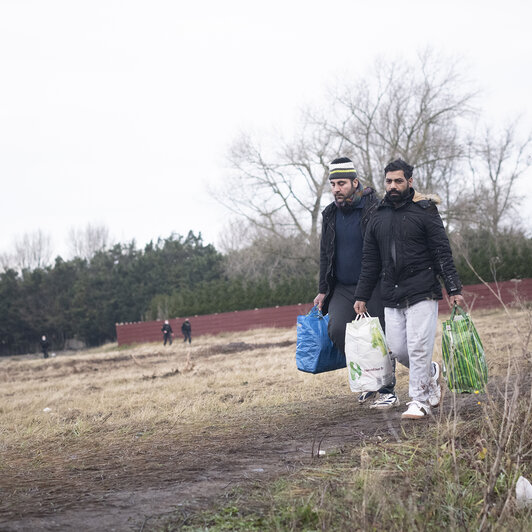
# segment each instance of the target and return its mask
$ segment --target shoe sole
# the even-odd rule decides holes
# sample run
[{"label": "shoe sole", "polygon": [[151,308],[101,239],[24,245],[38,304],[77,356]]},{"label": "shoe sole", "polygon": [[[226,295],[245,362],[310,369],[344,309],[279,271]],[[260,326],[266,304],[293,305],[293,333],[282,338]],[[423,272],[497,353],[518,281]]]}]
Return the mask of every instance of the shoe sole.
[{"label": "shoe sole", "polygon": [[405,419],[418,420],[424,419],[430,417],[426,414],[422,416],[410,415],[403,415],[402,414],[401,419]]},{"label": "shoe sole", "polygon": [[400,402],[398,398],[395,399],[397,400],[393,403],[374,403],[368,408],[372,409],[381,410],[386,410],[394,408],[400,406]]}]

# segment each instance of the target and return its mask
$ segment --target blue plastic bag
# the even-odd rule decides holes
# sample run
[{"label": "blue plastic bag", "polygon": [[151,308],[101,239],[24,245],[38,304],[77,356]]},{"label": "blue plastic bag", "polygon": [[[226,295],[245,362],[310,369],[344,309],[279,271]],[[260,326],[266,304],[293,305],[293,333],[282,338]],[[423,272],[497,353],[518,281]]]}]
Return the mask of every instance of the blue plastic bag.
[{"label": "blue plastic bag", "polygon": [[345,357],[333,344],[328,335],[328,315],[324,316],[315,305],[307,315],[300,315],[297,319],[297,336],[296,359],[297,368],[301,371],[307,372],[315,374],[345,368],[346,366],[346,361]]}]

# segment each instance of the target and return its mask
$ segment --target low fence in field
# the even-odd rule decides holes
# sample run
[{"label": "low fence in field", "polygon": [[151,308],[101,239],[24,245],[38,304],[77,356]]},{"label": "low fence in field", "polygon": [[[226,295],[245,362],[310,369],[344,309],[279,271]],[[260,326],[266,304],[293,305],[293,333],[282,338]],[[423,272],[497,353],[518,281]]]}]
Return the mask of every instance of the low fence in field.
[{"label": "low fence in field", "polygon": [[[197,316],[188,316],[180,318],[173,318],[168,320],[174,332],[174,340],[182,339],[181,330],[181,325],[186,317],[189,318],[192,328],[192,338],[208,334],[214,335],[223,332],[242,331],[256,328],[273,327],[291,327],[296,325],[298,315],[305,314],[312,308],[312,303],[274,307]],[[491,292],[490,288],[496,292],[506,304],[513,304],[519,301],[532,301],[532,279],[523,279],[489,284],[489,288],[482,284],[464,286],[463,295],[470,309],[483,309],[497,307],[500,303],[496,296]],[[162,342],[161,328],[164,320],[153,321],[116,324],[117,341],[119,345],[148,342]],[[440,304],[439,309],[441,313],[448,313],[449,307],[444,299]]]}]

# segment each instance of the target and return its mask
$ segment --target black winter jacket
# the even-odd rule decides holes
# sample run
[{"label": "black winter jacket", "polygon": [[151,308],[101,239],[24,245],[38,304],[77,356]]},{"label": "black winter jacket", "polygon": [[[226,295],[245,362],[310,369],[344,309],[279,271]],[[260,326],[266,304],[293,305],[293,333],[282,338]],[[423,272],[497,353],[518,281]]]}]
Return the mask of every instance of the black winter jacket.
[{"label": "black winter jacket", "polygon": [[442,299],[441,278],[449,295],[461,294],[461,284],[453,260],[450,245],[440,216],[434,202],[418,194],[412,189],[409,197],[403,203],[396,207],[385,198],[379,204],[368,225],[365,235],[362,270],[356,292],[356,299],[367,302],[380,276],[381,282],[381,295],[385,307],[403,308],[425,300],[435,300]]},{"label": "black winter jacket", "polygon": [[[336,281],[334,275],[334,265],[336,222],[336,210],[338,208],[334,202],[326,207],[322,212],[322,229],[320,247],[320,263],[319,286],[319,293],[324,293],[326,296],[322,305],[322,313],[327,315],[328,306]],[[373,189],[368,187],[363,192],[364,203],[362,210],[360,224],[363,238],[371,215],[377,207],[378,203],[378,199]]]}]

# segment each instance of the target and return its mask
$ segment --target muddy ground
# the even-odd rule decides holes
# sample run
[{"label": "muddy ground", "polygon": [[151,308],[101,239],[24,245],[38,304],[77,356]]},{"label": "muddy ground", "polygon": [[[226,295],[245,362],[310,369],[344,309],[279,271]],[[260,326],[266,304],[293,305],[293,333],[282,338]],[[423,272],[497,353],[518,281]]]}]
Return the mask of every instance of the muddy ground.
[{"label": "muddy ground", "polygon": [[[268,423],[238,423],[233,427],[223,424],[199,428],[195,434],[180,435],[175,427],[170,427],[164,437],[144,439],[141,433],[112,450],[100,449],[96,440],[93,449],[80,448],[78,452],[69,445],[62,469],[46,466],[47,453],[63,453],[61,448],[43,449],[40,468],[29,470],[22,463],[19,472],[10,471],[11,477],[0,482],[0,531],[60,530],[106,531],[154,530],[172,512],[184,519],[191,513],[206,508],[220,500],[233,488],[262,480],[271,480],[319,460],[319,451],[340,451],[352,448],[367,440],[396,441],[403,437],[402,429],[421,431],[435,420],[401,422],[400,414],[404,407],[385,412],[377,412],[356,404],[356,396],[343,393],[312,402],[287,404],[277,410]],[[459,397],[458,410],[465,417],[475,412],[476,398],[464,395]],[[247,349],[246,345],[227,344],[227,351]],[[445,412],[450,410],[450,393],[440,408]],[[401,396],[403,403],[408,399]]]}]

